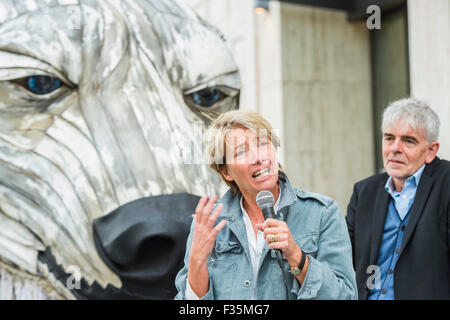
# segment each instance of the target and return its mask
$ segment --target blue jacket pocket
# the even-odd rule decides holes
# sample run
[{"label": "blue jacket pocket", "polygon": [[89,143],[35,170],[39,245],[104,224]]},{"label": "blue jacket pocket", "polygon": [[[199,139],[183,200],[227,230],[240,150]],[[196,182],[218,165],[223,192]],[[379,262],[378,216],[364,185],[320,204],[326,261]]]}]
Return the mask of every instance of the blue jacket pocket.
[{"label": "blue jacket pocket", "polygon": [[228,253],[226,252],[233,253],[240,253],[242,252],[242,248],[240,244],[238,242],[228,241],[216,241],[215,248],[216,253],[220,253],[218,254],[224,253]]}]

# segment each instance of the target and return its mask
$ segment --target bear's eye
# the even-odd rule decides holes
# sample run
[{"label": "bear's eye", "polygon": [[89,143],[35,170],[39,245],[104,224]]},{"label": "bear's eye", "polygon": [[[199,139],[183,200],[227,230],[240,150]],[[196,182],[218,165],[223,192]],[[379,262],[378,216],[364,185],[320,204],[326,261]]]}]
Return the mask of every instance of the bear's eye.
[{"label": "bear's eye", "polygon": [[26,89],[31,92],[38,95],[43,95],[51,93],[61,87],[63,83],[59,78],[43,75],[34,75],[22,79],[19,83]]},{"label": "bear's eye", "polygon": [[191,93],[190,96],[194,102],[198,105],[202,107],[209,107],[213,105],[217,102],[223,99],[223,98],[227,96],[219,90],[214,88],[208,88],[201,90]]},{"label": "bear's eye", "polygon": [[186,105],[191,108],[194,112],[199,112],[202,116],[225,112],[229,110],[237,108],[239,100],[239,89],[234,88],[229,86],[216,83],[210,84],[203,84],[191,89],[185,90],[183,94]]}]

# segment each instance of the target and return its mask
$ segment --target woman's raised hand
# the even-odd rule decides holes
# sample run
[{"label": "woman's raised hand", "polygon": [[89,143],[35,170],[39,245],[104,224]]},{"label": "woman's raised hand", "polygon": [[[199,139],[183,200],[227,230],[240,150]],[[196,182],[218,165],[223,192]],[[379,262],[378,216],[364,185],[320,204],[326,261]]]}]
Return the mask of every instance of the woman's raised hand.
[{"label": "woman's raised hand", "polygon": [[215,226],[214,225],[218,216],[223,208],[223,204],[217,205],[214,211],[211,213],[212,209],[218,198],[218,197],[214,195],[208,200],[208,196],[204,196],[200,199],[196,208],[194,217],[195,221],[193,238],[190,253],[190,260],[194,260],[199,263],[206,261],[212,251],[217,236],[220,230],[225,226],[226,222],[225,219]]},{"label": "woman's raised hand", "polygon": [[209,277],[206,262],[214,247],[215,241],[219,232],[226,225],[226,220],[222,220],[215,227],[214,225],[220,213],[223,208],[223,204],[218,204],[211,214],[212,209],[218,198],[217,196],[213,196],[210,198],[203,196],[199,201],[194,214],[195,223],[189,258],[188,277],[189,284],[198,297],[202,297],[207,293],[209,286]]}]

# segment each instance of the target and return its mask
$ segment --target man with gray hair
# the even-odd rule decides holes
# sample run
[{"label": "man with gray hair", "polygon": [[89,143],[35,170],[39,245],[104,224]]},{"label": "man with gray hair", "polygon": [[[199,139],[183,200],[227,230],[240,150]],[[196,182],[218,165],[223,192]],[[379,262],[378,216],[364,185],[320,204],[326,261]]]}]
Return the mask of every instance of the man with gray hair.
[{"label": "man with gray hair", "polygon": [[438,137],[440,121],[435,112],[423,102],[412,98],[395,101],[384,110],[382,125],[382,153],[384,166],[386,173],[376,174],[355,184],[354,191],[347,209],[346,219],[353,250],[353,262],[356,273],[359,299],[379,300],[386,299],[450,299],[450,162],[436,157],[439,147]]}]

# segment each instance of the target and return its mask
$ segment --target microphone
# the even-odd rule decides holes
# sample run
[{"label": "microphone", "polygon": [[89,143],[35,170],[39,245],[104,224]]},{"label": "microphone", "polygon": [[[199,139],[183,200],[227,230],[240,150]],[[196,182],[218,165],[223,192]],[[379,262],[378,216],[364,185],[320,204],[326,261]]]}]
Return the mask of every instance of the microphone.
[{"label": "microphone", "polygon": [[257,194],[256,198],[256,202],[257,204],[261,209],[265,220],[271,218],[271,219],[275,219],[275,214],[273,206],[274,204],[274,197],[272,193],[270,191],[266,190],[262,190]]},{"label": "microphone", "polygon": [[[261,209],[265,220],[270,218],[275,220],[274,203],[274,196],[270,191],[266,190],[262,190],[257,194],[256,199],[257,204]],[[271,249],[275,254],[277,261],[282,273],[286,293],[286,298],[289,299],[289,292],[287,283],[287,279],[286,275],[284,271],[284,262],[281,251],[280,249]]]},{"label": "microphone", "polygon": [[[263,190],[258,193],[256,197],[256,201],[257,205],[261,208],[265,221],[266,220],[270,218],[275,220],[274,203],[274,197],[272,193],[267,190]],[[281,250],[277,249],[272,249],[275,253],[276,257],[280,264],[281,260],[282,262],[282,257]]]}]

